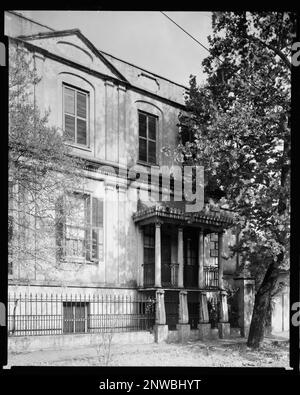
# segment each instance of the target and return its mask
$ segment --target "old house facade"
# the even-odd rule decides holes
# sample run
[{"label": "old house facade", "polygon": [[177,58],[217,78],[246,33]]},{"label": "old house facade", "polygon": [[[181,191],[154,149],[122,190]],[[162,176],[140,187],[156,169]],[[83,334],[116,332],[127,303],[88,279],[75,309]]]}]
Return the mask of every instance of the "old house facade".
[{"label": "old house facade", "polygon": [[[149,171],[152,166],[171,168],[176,165],[172,157],[163,152],[164,147],[174,148],[178,142],[178,113],[185,110],[184,98],[187,88],[99,50],[77,29],[57,31],[29,20],[13,12],[6,12],[6,33],[10,38],[10,46],[22,44],[32,56],[38,73],[42,78],[35,91],[35,99],[41,110],[50,108],[49,123],[65,132],[74,155],[86,160],[84,193],[76,193],[75,185],[72,198],[77,200],[80,210],[77,219],[66,218],[61,242],[63,246],[59,264],[42,271],[36,266],[23,268],[21,263],[13,262],[9,281],[10,306],[9,315],[9,329],[13,334],[22,336],[85,333],[96,333],[113,326],[117,332],[153,330],[157,342],[166,339],[173,330],[180,337],[194,336],[201,338],[209,337],[212,325],[217,328],[221,337],[230,336],[230,322],[243,330],[249,325],[249,316],[253,303],[253,280],[245,276],[235,277],[238,266],[238,257],[230,254],[229,248],[235,241],[235,234],[230,229],[233,220],[227,211],[215,212],[206,207],[199,212],[191,214],[187,211],[185,202],[160,200],[162,189],[158,181],[154,186],[158,199],[149,199],[148,177],[135,178],[140,166]],[[236,325],[231,311],[228,316],[228,286],[239,287],[237,303],[240,313]],[[89,229],[80,226],[81,217]],[[90,245],[87,255],[85,245]],[[214,318],[214,308],[219,312]]]}]

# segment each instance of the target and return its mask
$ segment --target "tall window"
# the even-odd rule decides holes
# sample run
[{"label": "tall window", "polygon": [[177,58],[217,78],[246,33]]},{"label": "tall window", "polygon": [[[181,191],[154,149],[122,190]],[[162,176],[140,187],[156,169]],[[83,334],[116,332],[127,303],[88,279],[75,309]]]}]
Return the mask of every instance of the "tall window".
[{"label": "tall window", "polygon": [[144,239],[143,237],[144,243],[144,264],[147,265],[154,265],[155,261],[155,232],[154,227],[150,226],[145,226],[144,231]]},{"label": "tall window", "polygon": [[77,144],[87,146],[88,144],[88,97],[89,97],[87,93],[78,89],[65,85],[63,86],[64,106],[64,130],[66,135],[66,139]]},{"label": "tall window", "polygon": [[210,236],[210,257],[218,257],[218,234],[216,233],[211,233]]},{"label": "tall window", "polygon": [[186,264],[189,265],[197,265],[197,250],[194,239],[188,238],[186,241]]},{"label": "tall window", "polygon": [[157,117],[140,111],[138,112],[139,120],[139,160],[152,164],[156,164],[156,151],[157,129]]},{"label": "tall window", "polygon": [[62,254],[68,257],[79,259],[79,261],[96,262],[103,260],[103,200],[89,195],[75,193],[65,197],[62,209],[60,209],[61,215],[58,224],[57,234],[60,257]]}]

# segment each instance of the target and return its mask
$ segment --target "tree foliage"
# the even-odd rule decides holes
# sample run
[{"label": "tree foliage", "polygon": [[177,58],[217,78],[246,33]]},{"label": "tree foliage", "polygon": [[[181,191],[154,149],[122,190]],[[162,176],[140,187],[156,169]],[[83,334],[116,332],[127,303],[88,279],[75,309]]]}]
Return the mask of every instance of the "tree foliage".
[{"label": "tree foliage", "polygon": [[22,46],[10,45],[9,92],[9,232],[9,254],[14,263],[18,262],[27,267],[29,271],[33,270],[33,262],[40,266],[47,263],[56,265],[56,251],[57,247],[55,236],[57,225],[61,220],[57,207],[60,197],[76,186],[79,190],[83,185],[80,170],[82,163],[73,156],[69,146],[65,143],[62,131],[56,127],[49,125],[49,110],[42,114],[36,103],[36,91],[40,82],[32,55]]},{"label": "tree foliage", "polygon": [[225,12],[213,14],[213,35],[209,39],[211,55],[203,61],[203,67],[208,76],[206,85],[198,86],[195,77],[190,78],[190,91],[186,101],[188,113],[180,115],[181,134],[184,142],[186,134],[191,137],[188,142],[179,145],[177,154],[185,163],[196,163],[204,166],[206,179],[206,192],[221,204],[226,204],[237,214],[236,222],[241,230],[239,242],[235,248],[243,257],[242,262],[257,279],[258,294],[267,294],[269,298],[277,289],[280,270],[288,268],[289,256],[290,133],[290,100],[291,66],[290,61],[291,47],[295,33],[295,15],[284,12],[239,13]]}]

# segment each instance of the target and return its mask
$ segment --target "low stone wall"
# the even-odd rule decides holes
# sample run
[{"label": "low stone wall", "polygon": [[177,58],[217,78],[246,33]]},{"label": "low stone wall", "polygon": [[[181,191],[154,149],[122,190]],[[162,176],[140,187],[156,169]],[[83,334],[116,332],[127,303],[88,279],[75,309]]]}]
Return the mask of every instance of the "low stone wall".
[{"label": "low stone wall", "polygon": [[[41,336],[26,336],[14,337],[12,336],[8,338],[8,352],[26,352],[51,349],[56,350],[96,346],[107,341],[107,336],[100,333],[98,334],[73,334]],[[114,333],[112,336],[112,344],[147,344],[154,343],[154,334],[146,331],[141,331],[139,332],[134,332]]]}]

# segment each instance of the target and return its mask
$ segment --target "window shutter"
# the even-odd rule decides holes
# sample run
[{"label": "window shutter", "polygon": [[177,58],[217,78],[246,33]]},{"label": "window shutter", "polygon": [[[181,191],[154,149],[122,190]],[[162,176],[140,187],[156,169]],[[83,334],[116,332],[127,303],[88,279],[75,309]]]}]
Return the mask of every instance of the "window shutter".
[{"label": "window shutter", "polygon": [[84,120],[80,120],[82,119],[77,118],[77,143],[84,145],[87,145],[87,138],[86,121]]},{"label": "window shutter", "polygon": [[146,162],[147,160],[147,141],[145,139],[141,138],[139,140],[139,159]]},{"label": "window shutter", "polygon": [[77,116],[82,118],[86,119],[87,115],[87,108],[86,104],[87,100],[87,95],[83,93],[79,92],[77,92]]},{"label": "window shutter", "polygon": [[75,117],[65,114],[65,135],[67,140],[75,141]]},{"label": "window shutter", "polygon": [[75,91],[72,89],[65,87],[64,92],[64,112],[73,115],[75,115]]},{"label": "window shutter", "polygon": [[99,250],[100,244],[102,247],[103,242],[102,237],[103,239],[102,225],[103,227],[103,200],[95,197],[93,197],[92,200],[92,258],[97,259],[98,259],[103,256],[102,255],[102,251],[101,250],[99,254]]},{"label": "window shutter", "polygon": [[156,133],[157,123],[157,117],[141,112],[138,113],[139,119],[139,160],[150,163],[155,164],[156,162],[156,137],[157,131]]},{"label": "window shutter", "polygon": [[8,215],[8,243],[11,242],[13,234],[13,217],[12,215]]},{"label": "window shutter", "polygon": [[156,140],[156,118],[152,116],[149,116],[148,119],[148,138],[152,140]]},{"label": "window shutter", "polygon": [[149,141],[148,144],[148,162],[151,163],[155,163],[156,161],[156,143],[151,141]]},{"label": "window shutter", "polygon": [[56,252],[56,256],[58,260],[61,260],[63,256],[64,252],[64,227],[65,221],[64,204],[64,200],[63,196],[62,196],[57,199],[55,206],[56,218],[56,247],[57,245]]},{"label": "window shutter", "polygon": [[145,114],[139,113],[139,136],[142,137],[146,138],[147,136],[147,119]]},{"label": "window shutter", "polygon": [[93,197],[92,200],[92,226],[95,227],[102,227],[103,225],[103,200],[95,197]]},{"label": "window shutter", "polygon": [[91,222],[91,201],[90,196],[88,196],[86,197],[85,206],[85,211],[86,209],[85,215],[86,221],[85,240],[85,246],[86,260],[89,261],[91,260],[91,228],[90,230]]}]

